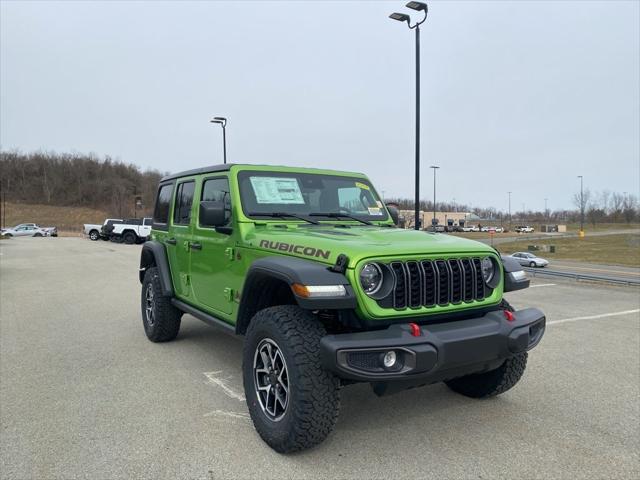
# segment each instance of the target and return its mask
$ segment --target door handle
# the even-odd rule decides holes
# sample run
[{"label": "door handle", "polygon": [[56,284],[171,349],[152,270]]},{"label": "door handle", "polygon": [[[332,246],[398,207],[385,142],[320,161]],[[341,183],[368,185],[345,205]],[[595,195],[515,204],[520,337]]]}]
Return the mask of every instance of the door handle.
[{"label": "door handle", "polygon": [[202,244],[198,243],[190,243],[189,245],[190,249],[195,250],[202,250]]},{"label": "door handle", "polygon": [[170,239],[166,239],[165,242],[166,244],[175,245],[176,245],[177,242],[175,238],[168,238]]}]

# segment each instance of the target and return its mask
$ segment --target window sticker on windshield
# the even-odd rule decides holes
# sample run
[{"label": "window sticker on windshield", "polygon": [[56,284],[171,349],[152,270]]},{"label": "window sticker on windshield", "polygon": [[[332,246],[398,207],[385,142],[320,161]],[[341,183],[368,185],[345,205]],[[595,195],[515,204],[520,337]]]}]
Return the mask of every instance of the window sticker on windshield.
[{"label": "window sticker on windshield", "polygon": [[257,204],[305,204],[297,179],[293,178],[267,177],[250,177],[250,181],[256,197]]},{"label": "window sticker on windshield", "polygon": [[370,187],[367,185],[363,183],[359,182],[355,182],[355,186],[361,189],[366,190],[370,190]]},{"label": "window sticker on windshield", "polygon": [[376,203],[379,208],[382,208],[383,206],[382,202],[379,200],[377,200]]},{"label": "window sticker on windshield", "polygon": [[379,216],[383,215],[383,213],[381,209],[377,207],[368,207],[369,215],[375,216]]}]

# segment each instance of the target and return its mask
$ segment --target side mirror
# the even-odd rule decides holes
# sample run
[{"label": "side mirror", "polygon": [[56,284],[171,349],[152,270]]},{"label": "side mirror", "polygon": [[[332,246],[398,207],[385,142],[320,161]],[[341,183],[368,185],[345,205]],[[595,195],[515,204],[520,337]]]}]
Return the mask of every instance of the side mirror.
[{"label": "side mirror", "polygon": [[206,201],[201,201],[199,211],[199,225],[206,227],[220,227],[226,225],[227,221],[224,204],[222,202]]},{"label": "side mirror", "polygon": [[386,206],[393,221],[396,226],[400,225],[399,224],[399,212],[397,208],[393,206],[387,204]]}]

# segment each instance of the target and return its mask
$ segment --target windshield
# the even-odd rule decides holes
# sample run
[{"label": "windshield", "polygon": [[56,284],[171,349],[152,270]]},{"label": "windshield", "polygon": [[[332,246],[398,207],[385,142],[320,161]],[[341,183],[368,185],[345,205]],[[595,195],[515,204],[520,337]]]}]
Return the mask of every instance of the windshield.
[{"label": "windshield", "polygon": [[[368,180],[360,178],[308,173],[256,171],[241,171],[238,176],[243,212],[249,217],[263,219],[273,213],[284,213],[308,216],[320,221],[324,220],[320,214],[346,214],[366,221],[385,221],[389,218],[381,200]],[[350,220],[346,217],[334,217],[333,220]]]}]

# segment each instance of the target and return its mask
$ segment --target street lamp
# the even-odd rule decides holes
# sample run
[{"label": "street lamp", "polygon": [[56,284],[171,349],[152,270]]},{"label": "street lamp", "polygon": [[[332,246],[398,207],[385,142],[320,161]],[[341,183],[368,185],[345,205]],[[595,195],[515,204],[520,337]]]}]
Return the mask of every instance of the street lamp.
[{"label": "street lamp", "polygon": [[226,129],[227,119],[224,117],[215,117],[209,122],[212,123],[217,123],[221,125],[222,126],[223,134],[223,154],[224,164],[228,163],[227,162],[226,155]]},{"label": "street lamp", "polygon": [[435,229],[436,221],[436,170],[440,168],[439,166],[433,166],[433,165],[429,167],[429,168],[433,169],[434,179],[434,184],[433,189],[434,197],[433,201],[434,211],[433,216],[432,225]]},{"label": "street lamp", "polygon": [[508,193],[508,205],[509,223],[509,228],[511,231],[511,224],[512,220],[511,213],[511,196],[512,192],[510,190]]},{"label": "street lamp", "polygon": [[581,186],[580,195],[580,212],[581,216],[580,231],[580,236],[584,236],[584,207],[583,186],[583,177],[584,176],[580,175],[576,177],[581,179],[580,180],[580,188]]},{"label": "street lamp", "polygon": [[426,20],[428,12],[427,4],[415,1],[411,1],[406,4],[407,8],[417,11],[422,11],[424,15],[423,19],[411,25],[411,20],[410,16],[402,13],[393,13],[388,17],[394,20],[402,22],[407,22],[409,29],[415,29],[415,41],[416,77],[416,96],[415,119],[415,226],[415,230],[420,230],[420,199],[419,190],[420,186],[419,182],[420,174],[420,149],[419,145],[420,125],[420,30],[419,26]]},{"label": "street lamp", "polygon": [[544,198],[545,206],[545,218],[548,218],[548,211],[547,204],[548,198]]}]

